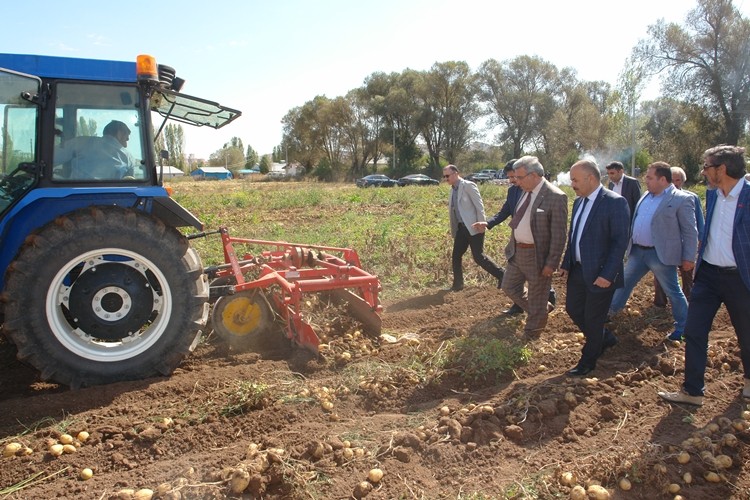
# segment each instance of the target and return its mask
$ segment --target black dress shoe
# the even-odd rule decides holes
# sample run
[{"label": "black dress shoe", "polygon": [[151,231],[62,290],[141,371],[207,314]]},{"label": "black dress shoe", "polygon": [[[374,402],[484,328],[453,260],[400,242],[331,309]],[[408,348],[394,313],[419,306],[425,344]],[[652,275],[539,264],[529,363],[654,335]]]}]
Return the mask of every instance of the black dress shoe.
[{"label": "black dress shoe", "polygon": [[556,306],[556,292],[554,289],[550,289],[548,298],[548,302],[552,304],[554,306]]},{"label": "black dress shoe", "polygon": [[502,311],[503,314],[508,316],[512,316],[517,315],[523,313],[523,309],[521,307],[514,303],[510,308]]},{"label": "black dress shoe", "polygon": [[587,375],[595,369],[592,367],[579,365],[572,369],[567,372],[569,376],[582,377]]}]

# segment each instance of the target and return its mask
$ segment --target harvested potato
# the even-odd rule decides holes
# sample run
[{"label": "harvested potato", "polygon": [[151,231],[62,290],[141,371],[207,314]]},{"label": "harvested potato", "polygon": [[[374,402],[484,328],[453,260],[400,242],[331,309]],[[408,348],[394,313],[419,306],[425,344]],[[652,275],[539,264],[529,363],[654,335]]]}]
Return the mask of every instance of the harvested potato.
[{"label": "harvested potato", "polygon": [[80,479],[85,481],[92,478],[93,477],[93,473],[92,469],[88,468],[85,468],[80,471],[79,475]]},{"label": "harvested potato", "polygon": [[382,470],[378,468],[374,468],[369,471],[368,476],[368,480],[371,482],[376,484],[379,483],[382,478],[384,474]]},{"label": "harvested potato", "polygon": [[23,448],[23,447],[20,443],[14,442],[10,442],[12,443],[7,444],[4,449],[3,452],[3,456],[6,457],[11,457],[13,456]]}]

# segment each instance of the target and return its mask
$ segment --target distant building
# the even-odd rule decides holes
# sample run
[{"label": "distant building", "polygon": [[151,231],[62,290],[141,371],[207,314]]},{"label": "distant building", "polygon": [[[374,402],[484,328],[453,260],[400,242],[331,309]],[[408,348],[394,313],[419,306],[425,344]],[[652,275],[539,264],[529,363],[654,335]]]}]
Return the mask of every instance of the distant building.
[{"label": "distant building", "polygon": [[181,177],[186,174],[180,169],[176,167],[172,166],[156,166],[157,176],[161,170],[164,179],[169,179],[177,177]]},{"label": "distant building", "polygon": [[196,179],[213,180],[231,180],[233,177],[231,172],[227,169],[223,167],[209,167],[205,166],[207,167],[202,167],[195,170],[190,173],[191,176]]}]

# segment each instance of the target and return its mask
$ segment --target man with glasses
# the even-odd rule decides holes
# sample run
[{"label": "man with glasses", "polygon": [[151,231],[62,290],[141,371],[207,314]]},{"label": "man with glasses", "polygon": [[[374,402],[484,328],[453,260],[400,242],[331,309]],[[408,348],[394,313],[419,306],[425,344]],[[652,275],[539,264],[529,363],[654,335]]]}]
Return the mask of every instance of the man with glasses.
[{"label": "man with glasses", "polygon": [[565,247],[567,228],[567,196],[558,188],[545,179],[543,166],[535,156],[524,156],[513,164],[517,184],[524,192],[515,209],[513,218],[510,224],[512,230],[509,242],[505,249],[508,265],[502,285],[502,289],[514,303],[519,305],[528,314],[523,333],[530,338],[537,338],[546,328],[549,313],[554,307],[548,300],[553,274],[558,267]]},{"label": "man with glasses", "polygon": [[670,402],[702,406],[705,388],[705,374],[709,333],[715,316],[721,304],[725,305],[737,336],[744,373],[743,398],[750,398],[750,294],[750,184],[744,177],[746,171],[745,148],[729,145],[720,145],[705,151],[702,173],[710,186],[717,189],[706,190],[706,219],[701,241],[685,330],[685,372],[683,387],[677,392],[658,392],[659,396]]},{"label": "man with glasses", "polygon": [[458,169],[455,165],[448,165],[443,170],[443,178],[452,187],[449,202],[449,212],[451,231],[454,242],[452,253],[452,261],[453,281],[450,291],[461,291],[464,286],[462,263],[462,258],[467,249],[471,248],[472,256],[476,263],[498,280],[498,289],[503,281],[504,269],[500,267],[484,254],[484,239],[485,227],[474,227],[475,222],[485,222],[485,213],[482,199],[476,184],[460,177]]},{"label": "man with glasses", "polygon": [[[502,206],[499,212],[492,217],[486,222],[477,222],[474,224],[475,230],[484,227],[489,230],[498,225],[510,217],[514,215],[518,202],[523,195],[523,190],[517,185],[515,172],[512,167],[517,160],[513,159],[507,162],[503,170],[510,183],[505,201]],[[511,316],[523,313],[523,309],[518,304],[514,303],[510,308],[502,311],[504,315]],[[553,306],[556,305],[556,293],[554,289],[550,288],[548,300]]]}]

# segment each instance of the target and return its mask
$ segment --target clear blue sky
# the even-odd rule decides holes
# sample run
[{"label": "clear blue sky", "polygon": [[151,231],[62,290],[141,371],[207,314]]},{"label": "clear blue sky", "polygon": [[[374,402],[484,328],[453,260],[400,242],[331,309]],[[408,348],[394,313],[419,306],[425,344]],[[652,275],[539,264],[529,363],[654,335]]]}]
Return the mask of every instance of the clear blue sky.
[{"label": "clear blue sky", "polygon": [[[137,54],[148,53],[177,70],[177,74],[188,81],[182,91],[242,110],[243,116],[220,131],[186,126],[186,153],[205,159],[235,135],[264,155],[281,141],[281,120],[288,111],[321,94],[333,98],[361,85],[366,77],[376,71],[399,72],[407,68],[426,71],[436,62],[464,60],[475,70],[485,59],[508,60],[520,55],[536,55],[558,66],[576,68],[579,78],[615,83],[631,50],[659,18],[683,24],[687,12],[697,6],[695,0],[634,0],[613,2],[605,0],[461,0],[317,0],[293,0],[131,1],[71,0],[67,2],[40,1],[28,8],[16,7],[13,16],[5,16],[0,36],[1,52],[124,60],[134,60]],[[750,17],[750,0],[734,0],[743,15]]]}]

